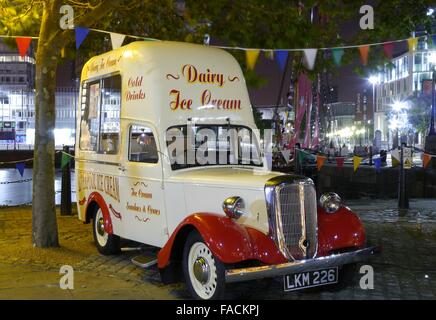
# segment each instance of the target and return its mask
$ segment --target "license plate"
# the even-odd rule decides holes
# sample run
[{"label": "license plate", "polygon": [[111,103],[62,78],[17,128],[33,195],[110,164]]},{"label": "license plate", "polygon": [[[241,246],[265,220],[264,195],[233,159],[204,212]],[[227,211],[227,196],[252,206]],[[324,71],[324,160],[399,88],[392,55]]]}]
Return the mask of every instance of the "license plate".
[{"label": "license plate", "polygon": [[313,287],[337,283],[338,281],[338,266],[333,268],[326,269],[297,273],[284,276],[284,291],[293,291]]}]

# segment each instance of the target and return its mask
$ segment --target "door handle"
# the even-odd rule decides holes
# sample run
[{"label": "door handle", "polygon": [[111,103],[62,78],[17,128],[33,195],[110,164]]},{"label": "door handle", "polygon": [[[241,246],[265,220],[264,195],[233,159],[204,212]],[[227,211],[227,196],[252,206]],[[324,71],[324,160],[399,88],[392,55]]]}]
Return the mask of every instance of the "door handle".
[{"label": "door handle", "polygon": [[120,171],[124,173],[127,169],[123,166],[119,166],[118,169]]}]

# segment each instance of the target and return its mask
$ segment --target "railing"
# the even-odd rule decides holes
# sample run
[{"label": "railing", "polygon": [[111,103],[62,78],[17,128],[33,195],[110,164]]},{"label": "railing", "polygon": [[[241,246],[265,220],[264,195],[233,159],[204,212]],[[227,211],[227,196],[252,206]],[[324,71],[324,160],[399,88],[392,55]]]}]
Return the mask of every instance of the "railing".
[{"label": "railing", "polygon": [[[11,143],[0,143],[0,150],[33,150],[34,148],[34,144],[30,144],[16,143],[17,144]],[[58,145],[54,147],[57,150],[62,150],[63,146],[62,145]]]}]

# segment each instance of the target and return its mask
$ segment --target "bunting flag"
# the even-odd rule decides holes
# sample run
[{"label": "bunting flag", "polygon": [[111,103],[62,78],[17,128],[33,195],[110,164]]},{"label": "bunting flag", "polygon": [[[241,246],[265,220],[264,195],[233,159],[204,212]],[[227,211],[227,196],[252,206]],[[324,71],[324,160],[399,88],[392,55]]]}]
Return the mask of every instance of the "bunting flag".
[{"label": "bunting flag", "polygon": [[268,50],[264,51],[264,53],[265,57],[269,59],[270,60],[274,60],[274,50]]},{"label": "bunting flag", "polygon": [[382,161],[381,163],[381,158],[375,158],[373,159],[376,171],[376,172],[380,172],[381,171],[381,167]]},{"label": "bunting flag", "polygon": [[361,163],[363,159],[362,157],[357,156],[353,156],[353,160],[354,172],[356,172]]},{"label": "bunting flag", "polygon": [[371,48],[367,45],[363,45],[365,46],[359,46],[359,50],[362,64],[365,66],[368,64],[368,60],[369,48]]},{"label": "bunting flag", "polygon": [[90,29],[81,27],[75,27],[76,46],[76,49],[79,49],[80,46],[87,36],[90,31]]},{"label": "bunting flag", "polygon": [[122,44],[126,36],[124,34],[114,33],[110,33],[111,43],[112,43],[112,47],[114,50],[117,49],[122,46]]},{"label": "bunting flag", "polygon": [[20,174],[21,177],[23,177],[25,167],[25,163],[23,162],[19,162],[17,163],[16,164],[16,168]]},{"label": "bunting flag", "polygon": [[327,158],[324,156],[317,155],[316,157],[317,165],[317,169],[318,171],[323,167],[324,163]]},{"label": "bunting flag", "polygon": [[282,72],[285,70],[288,56],[288,51],[284,50],[276,50],[275,55],[277,59],[277,61]]},{"label": "bunting flag", "polygon": [[431,156],[431,155],[424,153],[423,158],[423,167],[426,168],[427,168],[427,167],[429,164],[432,157]]},{"label": "bunting flag", "polygon": [[314,69],[317,52],[318,49],[311,48],[313,49],[303,49],[304,54],[304,58],[307,69],[312,70]]},{"label": "bunting flag", "polygon": [[343,58],[344,53],[344,49],[340,48],[335,48],[333,49],[332,50],[332,54],[333,60],[336,66],[341,66],[342,56]]},{"label": "bunting flag", "polygon": [[418,42],[418,38],[414,37],[412,37],[407,40],[408,44],[409,51],[413,52],[414,50],[415,52]]},{"label": "bunting flag", "polygon": [[396,150],[392,150],[391,153],[392,167],[396,167],[396,166],[400,165],[400,154],[398,149],[394,149]]},{"label": "bunting flag", "polygon": [[70,163],[70,162],[72,158],[73,157],[69,154],[68,153],[62,152],[61,164],[61,168],[63,168]]},{"label": "bunting flag", "polygon": [[250,49],[252,50],[246,50],[246,58],[247,66],[248,70],[254,70],[260,51],[258,50]]},{"label": "bunting flag", "polygon": [[287,164],[288,162],[289,164],[290,158],[289,160],[291,151],[290,149],[285,149],[281,151],[282,154]]},{"label": "bunting flag", "polygon": [[302,165],[305,158],[306,158],[308,154],[302,150],[301,149],[297,149],[297,159],[299,164]]},{"label": "bunting flag", "polygon": [[384,52],[386,56],[388,59],[392,59],[393,55],[394,46],[394,42],[389,42],[391,43],[385,43],[383,46]]},{"label": "bunting flag", "polygon": [[22,58],[25,56],[30,45],[32,38],[28,37],[19,37],[15,38],[19,53]]},{"label": "bunting flag", "polygon": [[342,169],[344,164],[345,158],[343,157],[339,157],[335,158],[337,166],[340,169]]}]

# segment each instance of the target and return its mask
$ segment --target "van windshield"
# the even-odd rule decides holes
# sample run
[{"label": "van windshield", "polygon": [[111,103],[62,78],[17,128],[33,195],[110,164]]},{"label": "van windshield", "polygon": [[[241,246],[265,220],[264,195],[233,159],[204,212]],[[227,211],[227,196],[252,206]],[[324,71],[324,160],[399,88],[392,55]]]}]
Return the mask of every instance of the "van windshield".
[{"label": "van windshield", "polygon": [[172,169],[174,170],[200,166],[223,165],[238,165],[263,166],[259,145],[256,136],[251,129],[245,126],[229,125],[184,125],[182,126],[175,126],[168,128],[166,136],[166,141]]}]

